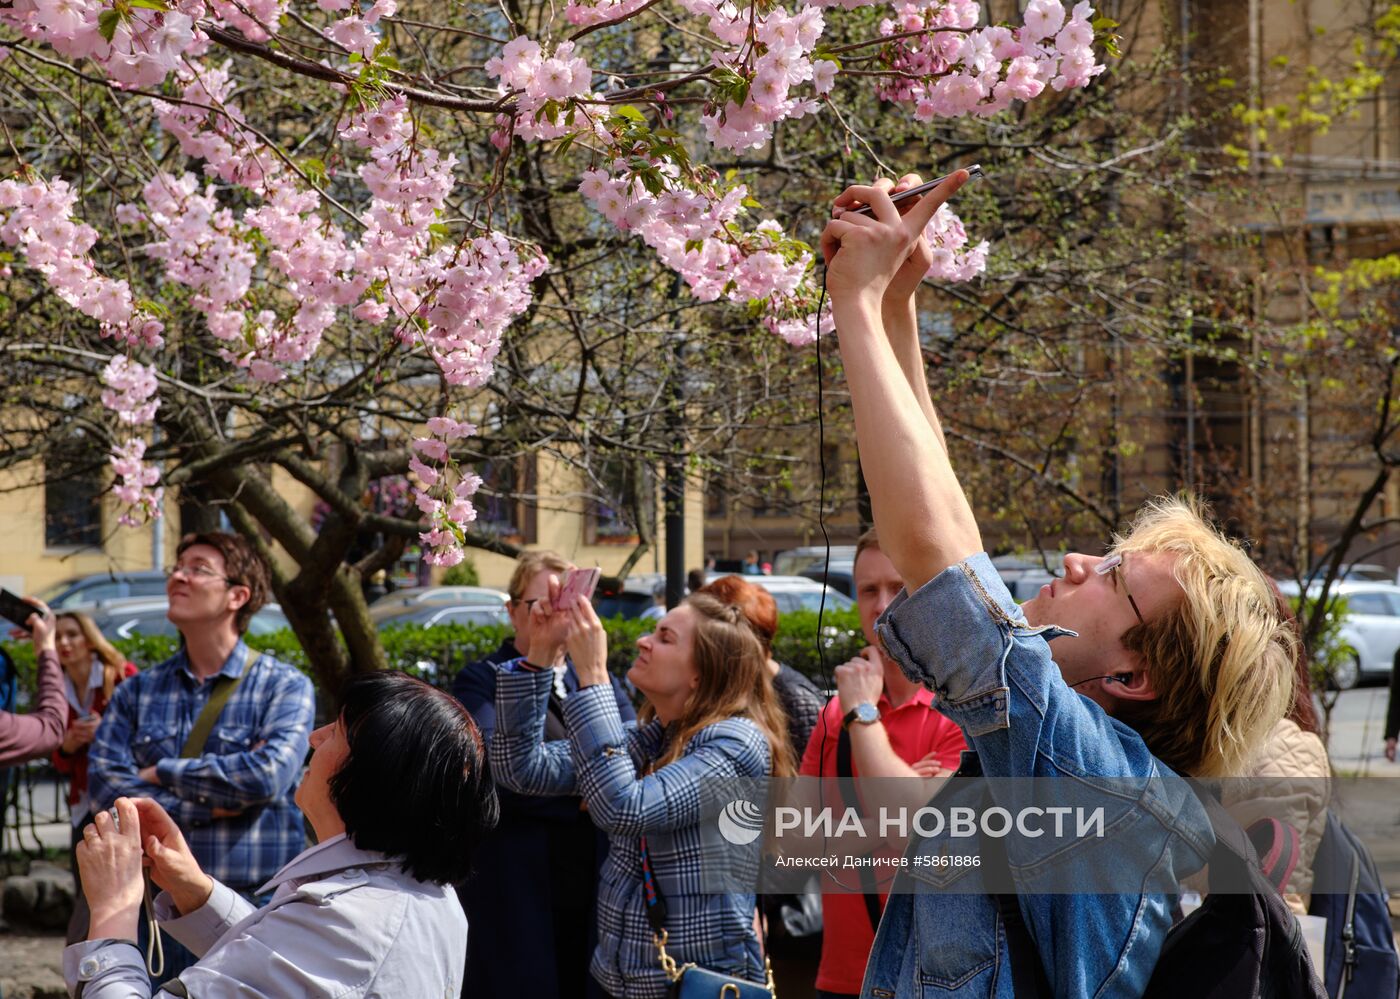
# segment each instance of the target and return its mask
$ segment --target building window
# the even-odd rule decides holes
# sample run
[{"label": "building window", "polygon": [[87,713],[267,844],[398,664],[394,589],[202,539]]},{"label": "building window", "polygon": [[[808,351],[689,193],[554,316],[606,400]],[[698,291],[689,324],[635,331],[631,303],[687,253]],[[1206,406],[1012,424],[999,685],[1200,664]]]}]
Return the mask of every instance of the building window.
[{"label": "building window", "polygon": [[481,462],[476,470],[482,479],[482,485],[472,499],[477,512],[476,529],[511,544],[530,544],[536,541],[536,504],[530,499],[535,493],[535,461],[531,455],[515,458],[492,458]]},{"label": "building window", "polygon": [[91,470],[74,471],[65,473],[59,468],[46,474],[45,491],[45,546],[51,548],[100,547],[102,543],[101,497],[104,487],[101,475]]},{"label": "building window", "polygon": [[654,537],[656,525],[656,482],[653,470],[645,464],[619,460],[610,460],[603,463],[593,487],[596,492],[587,502],[586,530],[585,539],[588,544],[637,544],[640,534],[635,518],[639,515],[644,518],[648,536]]}]

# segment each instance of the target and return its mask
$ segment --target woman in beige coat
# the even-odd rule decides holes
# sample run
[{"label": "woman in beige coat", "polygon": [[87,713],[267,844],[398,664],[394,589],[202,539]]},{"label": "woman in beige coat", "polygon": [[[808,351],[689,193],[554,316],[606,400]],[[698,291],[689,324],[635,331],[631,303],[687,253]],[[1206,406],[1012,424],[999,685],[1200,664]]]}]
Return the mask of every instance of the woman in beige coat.
[{"label": "woman in beige coat", "polygon": [[153,905],[162,928],[202,958],[160,989],[159,996],[241,997],[253,999],[332,995],[344,999],[456,999],[461,985],[468,927],[452,884],[468,875],[473,846],[496,819],[497,800],[484,771],[485,749],[474,723],[456,699],[400,672],[359,676],[347,685],[344,711],[336,721],[312,733],[313,758],[295,797],[320,842],[297,857],[259,891],[276,890],[270,903],[259,910],[202,872],[174,823],[156,801],[119,797],[114,816],[103,810],[87,828],[76,852],[92,914],[89,940],[64,951],[64,972],[70,991],[87,999],[148,999],[152,989],[134,942],[142,896],[142,861],[149,858],[153,881],[164,890]]},{"label": "woman in beige coat", "polygon": [[[1252,757],[1246,777],[1227,780],[1222,789],[1222,802],[1246,830],[1257,821],[1273,818],[1295,830],[1299,839],[1299,857],[1282,894],[1295,914],[1306,915],[1313,881],[1313,862],[1325,828],[1329,794],[1330,765],[1327,752],[1319,736],[1308,660],[1299,642],[1294,705],[1288,716],[1278,722]],[[1276,593],[1282,614],[1297,628],[1296,620],[1284,596]]]}]

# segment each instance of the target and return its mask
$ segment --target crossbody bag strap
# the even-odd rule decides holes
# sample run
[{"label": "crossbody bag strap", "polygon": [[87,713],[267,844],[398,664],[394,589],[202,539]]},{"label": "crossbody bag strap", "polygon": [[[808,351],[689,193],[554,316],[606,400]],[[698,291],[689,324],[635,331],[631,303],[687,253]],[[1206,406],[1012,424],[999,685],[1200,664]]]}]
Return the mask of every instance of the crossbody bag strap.
[{"label": "crossbody bag strap", "polygon": [[[851,737],[848,730],[843,727],[838,738],[836,767],[839,786],[844,805],[859,812],[859,801],[854,786]],[[882,913],[882,908],[876,882],[871,868],[862,866],[858,869],[857,874],[868,919],[873,933],[878,931]]]},{"label": "crossbody bag strap", "polygon": [[[647,919],[653,930],[653,938],[663,970],[673,984],[679,982],[687,966],[681,968],[666,949],[668,934],[665,927],[667,907],[664,895],[659,886],[652,866],[646,836],[641,836],[639,842],[645,907]],[[767,922],[762,916],[760,906],[755,909],[759,921],[767,990],[770,996],[776,999],[777,993],[773,975],[771,961],[768,955]]]},{"label": "crossbody bag strap", "polygon": [[197,718],[191,731],[180,753],[180,758],[190,759],[197,758],[203,754],[206,742],[223,709],[238,687],[251,670],[253,664],[248,663],[245,653],[245,666],[236,678],[221,674],[213,679],[213,687],[208,700]]}]

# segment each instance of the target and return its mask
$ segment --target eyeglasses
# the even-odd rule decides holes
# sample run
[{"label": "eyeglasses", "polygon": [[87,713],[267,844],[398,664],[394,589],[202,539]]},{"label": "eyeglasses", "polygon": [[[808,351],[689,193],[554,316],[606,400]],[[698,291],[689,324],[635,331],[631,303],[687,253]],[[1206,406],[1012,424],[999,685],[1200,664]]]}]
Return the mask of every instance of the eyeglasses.
[{"label": "eyeglasses", "polygon": [[1121,553],[1115,553],[1100,561],[1094,568],[1095,573],[1101,576],[1112,574],[1115,589],[1121,587],[1126,596],[1139,623],[1146,624],[1137,604],[1128,588],[1122,568],[1125,556]]},{"label": "eyeglasses", "polygon": [[223,575],[208,566],[200,564],[190,565],[179,564],[166,568],[165,575],[167,581],[181,574],[187,579],[199,581],[204,581],[216,579],[235,585],[236,581],[229,577]]}]

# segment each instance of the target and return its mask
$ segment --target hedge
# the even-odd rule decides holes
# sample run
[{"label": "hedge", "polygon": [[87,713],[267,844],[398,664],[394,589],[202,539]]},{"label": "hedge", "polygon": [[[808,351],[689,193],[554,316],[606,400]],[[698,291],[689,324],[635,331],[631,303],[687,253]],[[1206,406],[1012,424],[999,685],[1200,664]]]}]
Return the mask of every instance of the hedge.
[{"label": "hedge", "polygon": [[[439,625],[428,628],[410,624],[395,626],[380,633],[390,668],[402,669],[446,688],[459,669],[495,650],[512,633],[508,625]],[[774,658],[809,676],[823,689],[829,687],[833,667],[856,655],[865,644],[855,609],[844,611],[828,611],[824,614],[822,652],[819,657],[816,640],[817,614],[808,610],[783,614],[773,648]],[[625,673],[636,655],[636,639],[650,630],[652,621],[616,617],[603,620],[609,639],[609,669],[618,676]],[[158,664],[174,654],[179,645],[175,637],[141,636],[114,642],[120,652],[142,669]],[[245,638],[250,647],[273,654],[304,672],[310,671],[302,650],[291,630]],[[0,643],[17,665],[23,690],[33,693],[35,662],[31,643],[7,641]]]}]

